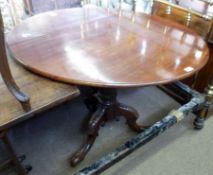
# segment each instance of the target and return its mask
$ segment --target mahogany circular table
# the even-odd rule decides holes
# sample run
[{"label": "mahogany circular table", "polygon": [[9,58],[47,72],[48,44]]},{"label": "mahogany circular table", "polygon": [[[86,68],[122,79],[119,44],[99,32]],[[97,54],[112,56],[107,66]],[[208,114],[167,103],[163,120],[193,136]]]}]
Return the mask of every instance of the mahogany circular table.
[{"label": "mahogany circular table", "polygon": [[88,137],[86,142],[81,149],[74,154],[71,159],[71,164],[75,165],[83,159],[93,144],[98,133],[100,125],[108,120],[117,116],[124,116],[129,126],[136,131],[142,131],[144,127],[137,125],[136,121],[138,117],[138,113],[133,108],[117,102],[116,97],[116,89],[120,88],[137,87],[167,83],[179,80],[190,76],[202,68],[207,62],[209,53],[208,47],[202,38],[189,29],[183,26],[163,19],[159,17],[142,14],[128,15],[119,15],[114,12],[91,6],[86,6],[83,8],[76,8],[49,12],[37,15],[30,18],[17,25],[8,36],[7,41],[9,50],[16,60],[28,69],[45,77],[64,82],[79,85],[87,86],[95,88],[97,93],[87,101],[87,105],[92,113],[88,128]]}]

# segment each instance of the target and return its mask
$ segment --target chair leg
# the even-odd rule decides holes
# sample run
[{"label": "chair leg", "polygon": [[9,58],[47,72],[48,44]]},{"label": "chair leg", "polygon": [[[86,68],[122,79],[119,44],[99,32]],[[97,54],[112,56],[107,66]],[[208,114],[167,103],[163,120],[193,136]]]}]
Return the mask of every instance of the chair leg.
[{"label": "chair leg", "polygon": [[5,42],[5,38],[3,28],[3,21],[1,13],[0,14],[0,42],[0,51],[1,49],[0,56],[0,74],[1,74],[4,81],[9,90],[16,99],[20,102],[22,106],[25,111],[29,111],[30,109],[30,100],[28,96],[21,91],[15,82],[13,78],[9,67],[7,55],[6,50]]},{"label": "chair leg", "polygon": [[207,117],[209,108],[210,106],[213,102],[213,79],[210,84],[208,86],[205,92],[206,96],[206,105],[202,108],[204,109],[199,110],[197,113],[197,115],[194,121],[194,128],[199,130],[203,128],[204,127],[204,123]]},{"label": "chair leg", "polygon": [[9,155],[9,158],[11,158],[2,164],[0,166],[2,168],[10,164],[13,164],[15,167],[18,173],[18,175],[27,175],[28,172],[32,169],[31,166],[27,166],[26,168],[21,165],[21,160],[22,162],[25,158],[25,156],[17,157],[17,156],[7,136],[6,132],[1,132],[0,134],[0,138],[2,141]]},{"label": "chair leg", "polygon": [[[21,91],[15,82],[11,74],[7,61],[5,60],[6,61],[2,63],[2,67],[0,64],[0,72],[5,83],[8,88],[8,89],[17,100],[21,103],[22,107],[25,111],[29,111],[31,108],[30,104],[30,100],[28,96]],[[0,63],[2,62],[0,59]]]}]

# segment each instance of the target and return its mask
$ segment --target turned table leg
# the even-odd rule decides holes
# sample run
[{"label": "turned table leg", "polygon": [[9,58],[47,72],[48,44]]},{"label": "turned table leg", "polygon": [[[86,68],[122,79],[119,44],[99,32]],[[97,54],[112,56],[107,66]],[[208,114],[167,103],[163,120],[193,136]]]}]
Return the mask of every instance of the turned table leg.
[{"label": "turned table leg", "polygon": [[197,115],[194,121],[194,125],[195,129],[202,129],[204,127],[204,123],[206,119],[208,112],[209,108],[213,101],[213,79],[210,84],[208,86],[205,92],[206,98],[206,103],[204,107],[202,108],[204,109],[199,110],[197,113]]},{"label": "turned table leg", "polygon": [[[72,166],[74,166],[81,162],[83,160],[95,141],[99,130],[101,125],[105,123],[107,120],[116,118],[118,116],[124,116],[129,127],[135,131],[140,132],[142,131],[146,128],[142,126],[139,126],[136,122],[138,118],[138,114],[136,110],[133,108],[117,102],[117,93],[115,89],[99,89],[97,93],[93,97],[89,98],[90,99],[86,101],[86,104],[92,113],[88,126],[87,139],[86,141],[80,149],[71,157],[71,161],[70,162]],[[92,102],[89,105],[88,102]]]},{"label": "turned table leg", "polygon": [[21,163],[25,158],[25,156],[24,155],[19,157],[18,158],[8,138],[6,134],[6,132],[0,132],[0,138],[2,141],[9,155],[9,157],[10,159],[0,165],[0,170],[9,165],[10,164],[14,165],[18,173],[18,175],[27,175],[27,173],[33,168],[30,166],[23,167],[21,164]]}]

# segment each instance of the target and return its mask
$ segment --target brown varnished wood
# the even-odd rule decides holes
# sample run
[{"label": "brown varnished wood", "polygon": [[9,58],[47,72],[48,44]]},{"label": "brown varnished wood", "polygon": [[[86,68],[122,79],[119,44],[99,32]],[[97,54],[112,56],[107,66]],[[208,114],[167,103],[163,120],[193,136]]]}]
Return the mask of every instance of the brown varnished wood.
[{"label": "brown varnished wood", "polygon": [[[30,105],[31,103],[31,109],[27,112],[23,110],[19,103],[9,92],[4,82],[0,76],[0,97],[1,95],[0,102],[0,138],[3,142],[10,157],[10,159],[2,164],[0,161],[0,172],[2,167],[4,167],[12,162],[15,167],[17,168],[17,172],[21,175],[26,175],[25,168],[21,166],[21,162],[17,161],[17,157],[11,146],[9,141],[6,136],[6,131],[13,126],[32,117],[41,112],[63,103],[64,102],[70,100],[79,95],[79,90],[74,86],[69,85],[62,83],[55,82],[51,80],[46,79],[33,74],[24,69],[21,65],[17,64],[14,60],[9,58],[8,62],[14,76],[14,78],[21,89],[23,89],[31,98]],[[26,171],[30,171],[30,167],[27,167]]]},{"label": "brown varnished wood", "polygon": [[[156,0],[154,1],[153,10],[153,14],[179,23],[188,27],[195,31],[197,33],[208,41],[208,45],[210,49],[210,58],[208,62],[205,67],[196,74],[193,78],[189,78],[183,81],[194,88],[199,91],[202,92],[204,91],[211,79],[213,74],[212,70],[213,60],[212,53],[213,49],[212,44],[212,36],[213,32],[211,31],[212,25],[212,19],[206,20],[205,16],[213,14],[213,6],[209,5],[209,3],[204,1],[196,0],[193,1],[193,3],[189,0],[179,0],[178,6],[171,6],[171,13],[167,15],[167,9],[169,6],[167,1]],[[190,12],[191,18],[188,22],[187,17],[187,16]],[[187,9],[182,9],[182,7]]]},{"label": "brown varnished wood", "polygon": [[31,98],[31,111],[25,112],[15,99],[11,96],[6,87],[3,81],[0,76],[0,97],[1,95],[0,104],[0,131],[7,129],[16,124],[32,117],[36,114],[43,111],[60,104],[66,101],[70,100],[79,95],[79,90],[74,86],[69,85],[62,83],[55,82],[51,80],[46,79],[31,73],[26,70],[20,65],[16,63],[13,59],[9,59],[9,64],[15,79],[17,80],[17,83],[23,91],[27,93]]},{"label": "brown varnished wood", "polygon": [[[68,101],[79,95],[79,90],[74,86],[68,85],[63,83],[55,82],[51,80],[46,79],[31,73],[23,68],[22,66],[18,64],[12,59],[11,60],[9,56],[9,64],[15,79],[20,88],[30,96],[30,100],[31,108],[28,112],[24,111],[17,100],[15,100],[8,90],[7,87],[0,76],[0,109],[1,107],[0,114],[0,138],[8,151],[9,156],[9,160],[2,164],[0,163],[0,170],[7,165],[12,163],[16,168],[20,175],[24,175],[28,173],[25,172],[25,168],[21,166],[21,164],[17,158],[14,151],[13,151],[9,141],[5,134],[6,134],[6,130],[17,124],[30,118],[41,112],[63,103],[63,102]],[[28,166],[26,170],[30,170]]]},{"label": "brown varnished wood", "polygon": [[[202,129],[204,126],[204,122],[208,115],[209,105],[212,104],[212,82],[213,68],[212,70],[213,62],[213,48],[212,39],[213,31],[212,33],[213,27],[213,20],[212,16],[213,12],[213,5],[208,2],[204,0],[203,1],[199,0],[192,1],[188,0],[178,0],[178,6],[173,4],[168,3],[168,1],[160,0],[155,0],[153,8],[153,14],[161,16],[177,22],[187,26],[191,28],[199,34],[204,37],[207,42],[208,40],[208,44],[210,51],[210,58],[206,66],[195,76],[194,80],[193,87],[198,90],[205,93],[207,102],[200,111],[195,112],[196,117],[194,121],[194,129]],[[189,96],[179,91],[177,87],[172,84],[161,88],[169,95],[177,99],[181,103],[189,99]],[[181,99],[183,94],[185,98]]]},{"label": "brown varnished wood", "polygon": [[[31,166],[22,167],[21,162],[25,156],[17,157],[15,152],[6,134],[8,129],[18,123],[25,120],[30,118],[35,115],[35,114],[45,110],[62,103],[75,97],[80,93],[77,88],[73,86],[64,84],[62,83],[54,82],[51,80],[45,79],[35,75],[25,70],[22,66],[18,65],[15,61],[10,59],[5,46],[5,37],[2,17],[0,11],[0,98],[0,139],[5,147],[9,157],[7,161],[0,163],[0,171],[10,164],[14,165],[19,175],[25,175],[31,170]],[[29,97],[22,92],[20,88],[29,94],[31,98],[31,101],[29,101]],[[21,101],[22,106],[18,105]],[[13,96],[8,92],[10,91],[13,95]]]},{"label": "brown varnished wood", "polygon": [[200,69],[206,64],[209,55],[208,48],[203,39],[189,29],[181,25],[168,21],[156,16],[143,15],[135,16],[134,21],[128,17],[118,15],[96,7],[86,6],[87,7],[55,11],[37,15],[28,19],[16,27],[10,34],[7,41],[11,52],[17,60],[27,68],[46,77],[65,82],[75,84],[99,87],[131,87],[167,83],[190,76]]},{"label": "brown varnished wood", "polygon": [[94,105],[96,109],[91,111],[91,115],[90,120],[88,124],[87,138],[85,142],[80,149],[73,154],[71,158],[70,162],[72,166],[75,166],[83,160],[91,148],[95,141],[99,131],[101,125],[105,123],[107,121],[111,119],[114,119],[120,116],[124,117],[125,118],[128,125],[133,131],[139,132],[143,131],[146,127],[145,126],[141,126],[137,124],[137,120],[139,115],[137,111],[133,108],[129,106],[122,104],[117,101],[117,93],[115,89],[106,88],[106,89],[102,88],[101,89],[97,89],[97,93],[92,96],[91,98],[96,99],[95,101],[93,100],[89,100],[91,104],[89,105]]},{"label": "brown varnished wood", "polygon": [[5,42],[4,29],[3,21],[1,11],[0,12],[0,74],[2,77],[2,78],[8,89],[15,98],[21,103],[22,107],[25,111],[29,111],[31,107],[30,104],[30,99],[26,94],[22,92],[16,83],[11,73],[8,62],[7,57],[5,46]]},{"label": "brown varnished wood", "polygon": [[[7,51],[5,46],[3,21],[0,12],[0,74],[0,97],[1,95],[0,104],[0,131],[7,129],[17,123],[21,121],[25,120],[30,117],[34,114],[49,108],[72,98],[78,95],[80,93],[76,87],[42,78],[27,71],[13,60],[11,58]],[[29,103],[29,97],[24,94],[20,89],[21,89],[32,98]],[[8,90],[8,88],[13,95],[12,97]],[[22,107],[17,103],[22,102]],[[21,108],[24,107],[25,111]],[[17,102],[15,98],[19,100]],[[17,85],[15,82],[16,79]]]}]

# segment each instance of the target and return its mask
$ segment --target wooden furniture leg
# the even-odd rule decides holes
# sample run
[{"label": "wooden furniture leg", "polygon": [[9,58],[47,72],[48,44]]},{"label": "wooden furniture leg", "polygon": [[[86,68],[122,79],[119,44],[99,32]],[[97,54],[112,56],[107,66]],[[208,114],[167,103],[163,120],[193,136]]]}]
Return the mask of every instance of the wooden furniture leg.
[{"label": "wooden furniture leg", "polygon": [[9,90],[16,99],[20,102],[22,106],[25,111],[29,111],[31,109],[30,105],[29,98],[27,95],[22,92],[16,84],[12,76],[6,59],[4,60],[5,59],[0,59],[0,71],[3,79],[5,83]]},{"label": "wooden furniture leg", "polygon": [[[136,123],[138,116],[138,114],[136,110],[131,107],[125,105],[118,102],[117,101],[117,93],[115,89],[99,89],[97,93],[92,97],[91,98],[90,102],[94,102],[93,106],[96,106],[93,108],[91,108],[91,103],[88,107],[92,112],[95,108],[96,110],[92,113],[88,126],[88,134],[87,139],[83,146],[71,157],[71,161],[70,162],[73,167],[83,160],[95,141],[96,137],[97,137],[100,126],[110,119],[116,118],[118,116],[124,116],[130,128],[137,132],[139,132],[143,131],[146,127],[142,126],[140,126]],[[94,100],[95,97],[98,100]]]},{"label": "wooden furniture leg", "polygon": [[204,127],[204,123],[207,117],[208,111],[210,106],[213,102],[213,79],[210,84],[208,86],[205,92],[206,96],[206,103],[204,107],[202,108],[204,109],[199,110],[197,114],[196,119],[194,121],[194,125],[195,129],[202,129]]},{"label": "wooden furniture leg", "polygon": [[16,169],[19,174],[17,175],[27,175],[28,172],[32,169],[31,166],[22,167],[21,163],[25,158],[25,156],[23,156],[17,157],[17,156],[8,138],[6,134],[6,132],[0,132],[0,139],[2,140],[3,144],[5,147],[9,155],[9,158],[11,158],[0,165],[0,170],[9,165],[9,164],[13,164],[14,165]]},{"label": "wooden furniture leg", "polygon": [[19,88],[16,84],[12,76],[11,72],[9,68],[9,66],[7,58],[5,43],[3,22],[2,17],[0,12],[0,30],[1,28],[0,35],[0,72],[5,83],[9,90],[12,94],[21,104],[24,110],[26,111],[30,110],[30,108],[29,97],[22,92],[21,92]]}]

